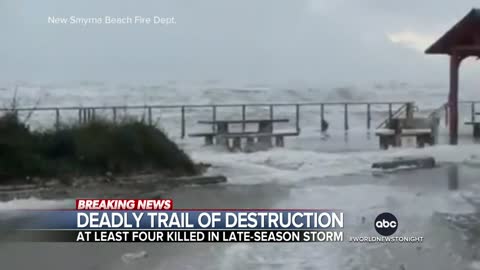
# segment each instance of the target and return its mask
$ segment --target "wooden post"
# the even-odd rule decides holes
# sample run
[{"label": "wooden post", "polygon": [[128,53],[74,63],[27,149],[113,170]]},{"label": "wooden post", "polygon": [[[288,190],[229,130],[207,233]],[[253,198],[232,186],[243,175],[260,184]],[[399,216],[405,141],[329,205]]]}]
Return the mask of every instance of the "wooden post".
[{"label": "wooden post", "polygon": [[92,112],[90,108],[88,108],[87,111],[87,122],[90,122],[92,117]]},{"label": "wooden post", "polygon": [[[246,120],[246,105],[242,105],[242,121],[244,121]],[[242,125],[242,130],[244,133],[246,129],[246,125],[245,122],[243,122]]]},{"label": "wooden post", "polygon": [[207,135],[209,136],[205,136],[205,145],[212,145],[213,143],[213,136]]},{"label": "wooden post", "polygon": [[475,104],[473,101],[471,104],[471,122],[475,122]]},{"label": "wooden post", "polygon": [[113,122],[116,123],[117,117],[117,112],[116,107],[114,107],[112,108],[113,112]]},{"label": "wooden post", "polygon": [[151,126],[153,125],[152,114],[152,108],[149,106],[147,110],[148,110],[148,125]]},{"label": "wooden post", "polygon": [[388,149],[389,143],[388,138],[387,140],[387,136],[381,136],[383,135],[379,136],[379,142],[380,148],[384,150]]},{"label": "wooden post", "polygon": [[450,58],[450,94],[449,92],[450,128],[449,130],[450,134],[450,144],[455,145],[458,143],[458,84],[459,66],[461,61],[459,57],[454,52]]},{"label": "wooden post", "polygon": [[367,105],[367,129],[370,130],[371,126],[371,105],[369,102]]},{"label": "wooden post", "polygon": [[344,108],[344,126],[345,130],[348,130],[349,129],[348,116],[348,105],[349,104],[345,103]]},{"label": "wooden post", "polygon": [[[267,133],[268,134],[272,134],[273,132],[273,123],[271,122],[266,121],[266,122],[261,121],[257,124],[259,124],[259,133],[263,133],[263,134]],[[272,147],[272,137],[268,136],[261,136],[263,137],[258,137],[258,142],[265,146],[269,148]]]},{"label": "wooden post", "polygon": [[390,123],[393,117],[392,106],[392,105],[393,104],[389,103],[389,110],[388,108],[389,112],[389,121]]},{"label": "wooden post", "polygon": [[58,108],[56,110],[56,119],[55,128],[58,130],[60,127],[60,112]]},{"label": "wooden post", "polygon": [[[212,107],[212,121],[216,121],[216,107],[214,104]],[[214,124],[212,124],[212,130],[215,134],[216,129],[216,125]]]},{"label": "wooden post", "polygon": [[233,144],[232,148],[235,150],[237,150],[241,149],[241,138],[239,137],[235,137],[237,138],[233,138]]},{"label": "wooden post", "polygon": [[299,124],[300,118],[300,105],[298,104],[296,104],[296,131],[299,132],[300,130],[300,122]]},{"label": "wooden post", "polygon": [[82,109],[79,109],[78,112],[78,118],[79,124],[82,124]]},{"label": "wooden post", "polygon": [[480,139],[480,124],[473,124],[473,136],[475,140],[476,140]]},{"label": "wooden post", "polygon": [[449,124],[449,108],[448,103],[444,105],[445,115],[445,126],[448,126]]},{"label": "wooden post", "polygon": [[275,136],[275,145],[278,147],[284,147],[284,137],[282,136]]},{"label": "wooden post", "polygon": [[[218,127],[216,129],[217,134],[216,139],[216,144],[220,145],[224,145],[228,147],[229,143],[228,145],[229,140],[223,136],[222,135],[228,134],[229,132],[229,128],[228,123],[220,122],[222,123],[218,123],[214,126]],[[218,136],[219,134],[220,136]]]},{"label": "wooden post", "polygon": [[320,125],[320,129],[322,133],[327,132],[325,131],[329,128],[325,125],[326,121],[325,123],[325,116],[324,105],[323,102],[320,106],[320,119],[321,117]]},{"label": "wooden post", "polygon": [[405,110],[406,116],[407,121],[412,121],[410,120],[414,118],[414,104],[412,103],[406,103],[405,106],[406,106]]},{"label": "wooden post", "polygon": [[273,120],[274,116],[274,110],[273,105],[270,105],[269,108],[270,119]]},{"label": "wooden post", "polygon": [[185,128],[185,108],[183,105],[181,108],[181,137],[182,139],[185,138],[186,131]]},{"label": "wooden post", "polygon": [[321,104],[320,107],[320,111],[321,123],[325,122],[324,121],[324,104]]},{"label": "wooden post", "polygon": [[255,144],[254,139],[253,137],[247,137],[246,142],[245,150],[249,151],[253,150],[255,145],[253,144]]}]

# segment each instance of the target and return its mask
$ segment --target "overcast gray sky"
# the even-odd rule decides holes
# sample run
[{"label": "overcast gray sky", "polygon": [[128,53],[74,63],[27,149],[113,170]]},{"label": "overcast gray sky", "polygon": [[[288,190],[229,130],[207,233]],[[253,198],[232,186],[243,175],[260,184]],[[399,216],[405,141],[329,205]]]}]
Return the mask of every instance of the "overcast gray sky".
[{"label": "overcast gray sky", "polygon": [[[448,74],[448,61],[446,56],[425,56],[423,50],[477,4],[479,0],[405,0],[401,1],[369,0],[163,0],[124,1],[120,0],[42,0],[0,0],[0,81],[24,80],[52,82],[74,80],[159,81],[171,79],[190,80],[203,80],[212,79],[254,82],[282,82],[292,80],[325,83],[346,83],[395,80],[423,82],[445,82]],[[175,17],[176,25],[48,25],[48,16],[66,17],[131,16],[148,16]],[[470,60],[462,68],[462,80],[469,81],[478,75],[480,63]]]}]

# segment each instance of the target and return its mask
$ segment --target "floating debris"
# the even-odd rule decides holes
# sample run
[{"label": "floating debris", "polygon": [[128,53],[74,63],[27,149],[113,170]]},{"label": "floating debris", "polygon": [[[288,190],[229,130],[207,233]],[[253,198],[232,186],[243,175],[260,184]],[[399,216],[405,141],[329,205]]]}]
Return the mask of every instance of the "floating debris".
[{"label": "floating debris", "polygon": [[127,253],[123,254],[121,258],[124,263],[131,263],[148,257],[148,253],[145,251],[138,251],[140,252],[132,253]]},{"label": "floating debris", "polygon": [[424,168],[431,168],[435,167],[435,158],[426,156],[428,157],[400,157],[387,161],[377,162],[372,164],[372,168],[375,169],[391,170],[392,169],[401,169]]}]

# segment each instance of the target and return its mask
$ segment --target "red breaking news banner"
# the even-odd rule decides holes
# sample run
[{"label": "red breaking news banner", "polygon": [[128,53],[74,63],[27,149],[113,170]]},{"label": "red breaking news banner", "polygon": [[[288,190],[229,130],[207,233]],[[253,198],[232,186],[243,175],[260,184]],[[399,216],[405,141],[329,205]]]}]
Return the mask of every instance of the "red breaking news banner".
[{"label": "red breaking news banner", "polygon": [[79,210],[173,210],[173,201],[170,199],[76,199],[76,209]]}]

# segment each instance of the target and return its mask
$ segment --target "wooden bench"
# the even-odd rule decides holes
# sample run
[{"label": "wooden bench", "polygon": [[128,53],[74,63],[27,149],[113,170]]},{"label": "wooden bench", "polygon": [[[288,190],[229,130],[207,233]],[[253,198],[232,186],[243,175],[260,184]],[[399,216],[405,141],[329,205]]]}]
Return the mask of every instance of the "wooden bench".
[{"label": "wooden bench", "polygon": [[419,117],[415,118],[396,118],[392,119],[386,124],[386,128],[382,129],[377,129],[375,133],[379,138],[380,147],[387,150],[389,146],[401,146],[401,137],[416,137],[418,147],[424,147],[425,144],[433,145],[435,142],[435,138],[438,128],[438,119],[430,118],[422,118]]},{"label": "wooden bench", "polygon": [[431,129],[401,129],[400,133],[396,134],[394,129],[382,129],[376,131],[375,134],[379,137],[380,141],[379,144],[382,149],[388,149],[389,146],[401,146],[401,137],[416,137],[417,145],[419,147],[423,147],[427,144],[432,145],[434,144],[434,138]]},{"label": "wooden bench", "polygon": [[[257,143],[262,144],[260,145],[264,147],[271,148],[272,146],[272,138],[275,138],[275,146],[280,147],[284,147],[284,137],[289,136],[298,136],[300,132],[293,131],[291,132],[286,132],[264,133],[247,132],[235,133],[231,133],[219,135],[218,136],[225,139],[227,147],[232,150],[237,149],[241,149],[242,145],[241,141],[244,137],[246,140],[246,147],[250,148],[254,147],[255,139],[257,139]],[[232,141],[232,146],[230,146],[230,141]]]},{"label": "wooden bench", "polygon": [[204,137],[205,139],[205,144],[208,145],[212,145],[213,143],[213,138],[214,138],[216,134],[212,132],[206,132],[202,133],[194,133],[187,135],[190,137]]},{"label": "wooden bench", "polygon": [[479,139],[480,137],[480,122],[478,122],[468,121],[463,124],[468,125],[472,125],[473,127],[473,136],[475,139]]}]

